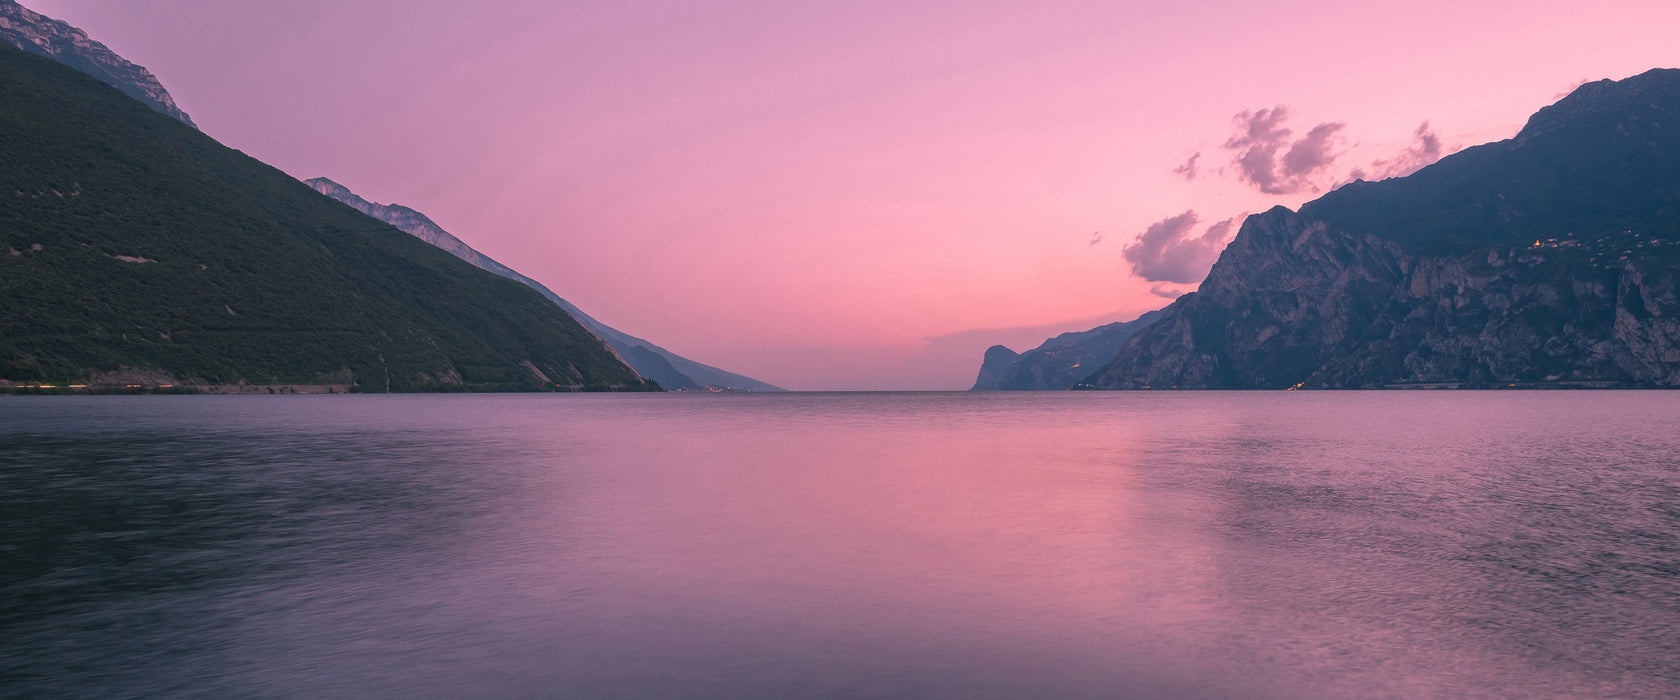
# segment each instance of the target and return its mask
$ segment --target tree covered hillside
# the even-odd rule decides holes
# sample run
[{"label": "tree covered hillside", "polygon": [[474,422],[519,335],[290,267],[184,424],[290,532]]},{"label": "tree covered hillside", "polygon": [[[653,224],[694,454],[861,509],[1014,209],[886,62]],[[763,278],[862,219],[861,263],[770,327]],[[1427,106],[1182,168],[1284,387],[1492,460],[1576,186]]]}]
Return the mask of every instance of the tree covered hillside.
[{"label": "tree covered hillside", "polygon": [[71,68],[7,47],[0,47],[0,379],[11,383],[95,381],[120,370],[195,384],[354,384],[359,391],[601,389],[638,389],[650,386],[572,318],[525,285],[489,274],[411,236],[363,215]]}]

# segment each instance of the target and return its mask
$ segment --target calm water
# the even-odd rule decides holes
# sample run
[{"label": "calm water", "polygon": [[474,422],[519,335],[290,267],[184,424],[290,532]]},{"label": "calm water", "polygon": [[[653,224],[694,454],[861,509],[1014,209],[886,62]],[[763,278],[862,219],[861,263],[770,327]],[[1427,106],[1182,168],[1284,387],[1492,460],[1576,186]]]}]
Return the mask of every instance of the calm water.
[{"label": "calm water", "polygon": [[1680,393],[1136,393],[664,396],[138,397],[0,398],[0,696],[358,697],[1672,697],[1680,692]]}]

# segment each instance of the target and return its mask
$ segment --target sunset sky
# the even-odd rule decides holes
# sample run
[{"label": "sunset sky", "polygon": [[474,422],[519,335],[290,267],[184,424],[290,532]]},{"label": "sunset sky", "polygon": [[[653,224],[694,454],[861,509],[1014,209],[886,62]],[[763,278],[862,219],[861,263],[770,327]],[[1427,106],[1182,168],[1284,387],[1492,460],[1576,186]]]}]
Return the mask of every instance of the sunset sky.
[{"label": "sunset sky", "polygon": [[1513,135],[1530,114],[1582,82],[1680,65],[1680,2],[1145,3],[935,2],[552,2],[544,0],[23,0],[29,8],[72,23],[154,73],[206,133],[301,178],[329,176],[374,201],[414,206],[479,250],[539,280],[606,323],[700,361],[794,389],[962,389],[972,383],[984,348],[998,342],[1022,351],[1056,333],[1134,317],[1193,287],[1235,227],[1219,223],[1278,204],[1293,207],[1352,177],[1401,174],[1455,149]]}]

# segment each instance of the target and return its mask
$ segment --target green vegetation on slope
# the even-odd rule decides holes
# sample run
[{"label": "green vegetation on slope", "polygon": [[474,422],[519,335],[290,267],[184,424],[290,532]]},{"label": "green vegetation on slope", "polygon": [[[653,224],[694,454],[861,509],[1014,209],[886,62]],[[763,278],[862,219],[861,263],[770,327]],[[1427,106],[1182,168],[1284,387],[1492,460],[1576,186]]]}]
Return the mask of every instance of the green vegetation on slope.
[{"label": "green vegetation on slope", "polygon": [[193,384],[358,384],[361,391],[651,388],[578,323],[525,285],[489,274],[383,223],[375,221],[69,67],[0,46],[0,380],[72,382],[125,368],[167,374]]}]

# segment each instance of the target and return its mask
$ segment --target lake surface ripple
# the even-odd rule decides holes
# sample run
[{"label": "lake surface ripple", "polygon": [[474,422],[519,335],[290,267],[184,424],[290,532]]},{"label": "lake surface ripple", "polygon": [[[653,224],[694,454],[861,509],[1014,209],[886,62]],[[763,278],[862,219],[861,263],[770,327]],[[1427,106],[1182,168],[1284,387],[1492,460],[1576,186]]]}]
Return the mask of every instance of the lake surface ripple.
[{"label": "lake surface ripple", "polygon": [[15,397],[0,399],[0,695],[11,697],[965,697],[1673,697],[1680,690],[1680,392],[1164,393],[231,397]]}]

